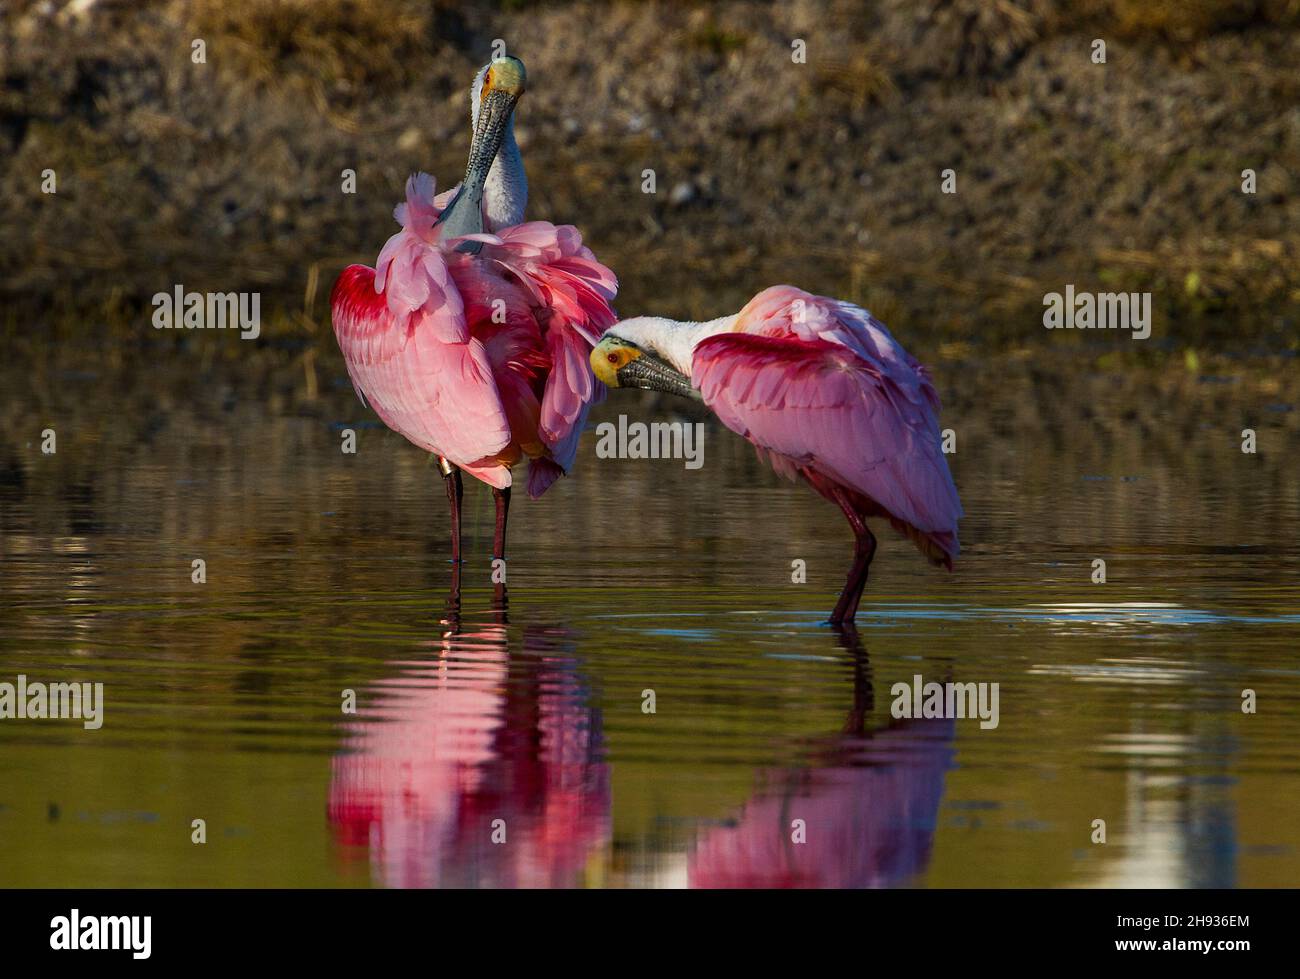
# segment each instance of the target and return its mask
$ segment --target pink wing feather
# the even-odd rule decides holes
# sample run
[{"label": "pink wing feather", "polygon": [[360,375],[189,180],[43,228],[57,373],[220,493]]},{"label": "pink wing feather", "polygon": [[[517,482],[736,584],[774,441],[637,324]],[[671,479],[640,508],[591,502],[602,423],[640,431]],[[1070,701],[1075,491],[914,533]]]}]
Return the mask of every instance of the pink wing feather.
[{"label": "pink wing feather", "polygon": [[[604,395],[587,362],[590,349],[616,317],[609,303],[617,292],[617,278],[584,246],[576,228],[535,221],[470,237],[485,245],[476,256],[447,250],[437,240],[435,224],[452,191],[436,197],[432,177],[417,173],[407,181],[406,200],[393,213],[402,227],[383,247],[375,269],[352,265],[339,277],[331,301],[335,331],[355,388],[389,426],[422,448],[438,453],[492,485],[511,486],[510,470],[497,458],[514,441],[531,456],[528,491],[536,497],[572,466],[588,408]],[[547,372],[539,405],[531,387],[534,374]],[[504,323],[494,317],[496,299],[507,305]]]},{"label": "pink wing feather", "polygon": [[509,469],[483,464],[509,445],[511,434],[484,345],[470,336],[464,305],[444,254],[429,242],[437,212],[432,203],[433,180],[422,173],[407,181],[407,202],[394,212],[404,227],[385,244],[374,270],[356,264],[344,270],[331,296],[333,326],[350,376],[358,391],[388,426],[421,448],[444,456],[496,486],[510,486]]},{"label": "pink wing feather", "polygon": [[481,255],[514,277],[546,314],[542,317],[546,350],[551,363],[541,402],[539,434],[551,455],[531,461],[528,486],[530,496],[537,496],[572,467],[589,407],[603,399],[604,389],[591,372],[588,355],[604,330],[617,320],[610,303],[617,291],[617,279],[611,271],[597,261],[575,228],[535,220],[504,229],[494,236],[483,236],[487,244]]},{"label": "pink wing feather", "polygon": [[751,441],[786,476],[806,468],[869,498],[890,516],[924,534],[951,559],[959,552],[956,530],[962,509],[940,445],[936,394],[926,371],[902,349],[883,326],[857,307],[782,286],[761,292],[739,316],[735,331],[708,337],[695,348],[691,380],[725,425]]}]

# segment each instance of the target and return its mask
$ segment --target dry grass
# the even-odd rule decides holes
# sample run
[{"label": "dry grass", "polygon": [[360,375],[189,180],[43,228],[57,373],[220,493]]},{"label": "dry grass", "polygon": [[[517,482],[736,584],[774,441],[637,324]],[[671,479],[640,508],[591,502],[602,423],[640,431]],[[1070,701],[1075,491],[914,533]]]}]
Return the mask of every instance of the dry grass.
[{"label": "dry grass", "polygon": [[[1232,342],[1253,318],[1270,331],[1300,307],[1300,161],[1286,123],[1295,104],[1300,0],[833,0],[796,29],[810,38],[808,66],[790,65],[790,12],[756,0],[728,0],[706,9],[593,0],[516,4],[414,0],[101,0],[80,28],[66,25],[38,47],[16,29],[47,8],[27,2],[2,8],[0,46],[7,82],[0,95],[0,229],[0,300],[19,333],[27,322],[15,304],[76,330],[139,331],[140,311],[160,284],[263,290],[267,338],[320,343],[329,282],[346,261],[370,260],[391,229],[391,208],[410,169],[457,175],[464,161],[464,86],[493,36],[513,39],[538,81],[520,111],[536,216],[574,223],[623,280],[621,310],[707,317],[738,307],[760,286],[780,280],[864,302],[902,332],[1013,341],[1041,314],[1041,295],[1067,281],[1156,290],[1180,328]],[[1120,39],[1105,71],[1080,70],[1095,36]],[[59,197],[42,197],[30,176],[49,166],[59,171]],[[185,53],[196,35],[209,45],[206,70],[194,71]],[[959,195],[938,195],[938,172],[949,165],[959,171]],[[1247,165],[1260,171],[1259,195],[1241,195],[1238,174]],[[648,165],[659,171],[660,195],[641,195],[638,175]],[[359,193],[339,194],[341,167],[356,168]],[[677,206],[667,192],[685,180],[696,192]]]},{"label": "dry grass", "polygon": [[1300,3],[1295,0],[1069,0],[1063,7],[1062,21],[1067,24],[1092,23],[1102,27],[1112,27],[1118,37],[1182,43],[1196,42],[1219,32],[1238,30],[1262,23],[1279,26],[1294,25],[1300,21]]},{"label": "dry grass", "polygon": [[866,52],[856,53],[849,61],[821,58],[813,65],[816,91],[834,90],[847,95],[856,109],[888,102],[898,94],[898,89],[888,70]]},{"label": "dry grass", "polygon": [[387,91],[410,83],[421,60],[430,56],[431,3],[412,0],[200,0],[193,6],[192,23],[195,34],[234,57],[222,62],[253,82],[269,84],[300,81],[336,96]]},{"label": "dry grass", "polygon": [[1044,21],[1055,5],[1047,0],[884,0],[884,15],[900,34],[911,28],[911,50],[905,62],[914,70],[947,78],[992,78],[1009,69],[1041,35]]}]

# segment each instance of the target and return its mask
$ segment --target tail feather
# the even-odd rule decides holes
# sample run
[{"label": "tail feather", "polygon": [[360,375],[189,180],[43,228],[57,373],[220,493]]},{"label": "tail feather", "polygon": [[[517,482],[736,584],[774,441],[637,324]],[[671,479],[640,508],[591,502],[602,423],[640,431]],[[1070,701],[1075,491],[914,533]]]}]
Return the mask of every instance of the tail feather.
[{"label": "tail feather", "polygon": [[935,566],[942,566],[951,572],[953,567],[953,559],[959,551],[956,535],[950,531],[930,533],[919,530],[906,522],[888,515],[891,526],[902,535],[908,538],[927,559]]},{"label": "tail feather", "polygon": [[529,459],[528,472],[527,491],[530,499],[538,499],[553,483],[566,474],[562,467],[550,459],[542,457]]}]

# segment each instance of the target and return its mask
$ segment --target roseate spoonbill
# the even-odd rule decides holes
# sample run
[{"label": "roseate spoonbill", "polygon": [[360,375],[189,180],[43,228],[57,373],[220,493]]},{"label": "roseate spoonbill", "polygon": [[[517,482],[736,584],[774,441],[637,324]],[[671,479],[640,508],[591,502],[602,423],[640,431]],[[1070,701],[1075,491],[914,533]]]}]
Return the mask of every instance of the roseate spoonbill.
[{"label": "roseate spoonbill", "polygon": [[614,274],[596,260],[575,228],[538,221],[522,223],[528,188],[513,131],[513,110],[525,87],[525,68],[517,58],[496,59],[477,73],[471,91],[472,141],[463,183],[435,199],[433,178],[420,172],[407,180],[406,201],[393,212],[402,228],[383,245],[375,269],[355,264],[343,270],[331,294],[332,325],[356,391],[390,428],[439,458],[450,506],[452,561],[460,565],[461,469],[492,486],[497,510],[493,556],[503,559],[513,464],[528,458],[528,494],[535,498],[572,467],[588,407],[604,391],[594,380],[586,357],[603,329],[616,320],[610,304],[618,288]]},{"label": "roseate spoonbill", "polygon": [[739,313],[699,324],[646,316],[623,320],[610,329],[590,355],[594,372],[606,385],[662,391],[703,400],[727,427],[748,439],[777,472],[792,479],[800,477],[844,512],[855,534],[855,559],[830,621],[835,625],[854,619],[877,545],[866,518],[882,517],[911,540],[930,561],[950,567],[958,552],[957,524],[963,510],[941,449],[937,416],[939,400],[928,372],[898,344],[883,324],[857,306],[782,285],[761,291]]}]

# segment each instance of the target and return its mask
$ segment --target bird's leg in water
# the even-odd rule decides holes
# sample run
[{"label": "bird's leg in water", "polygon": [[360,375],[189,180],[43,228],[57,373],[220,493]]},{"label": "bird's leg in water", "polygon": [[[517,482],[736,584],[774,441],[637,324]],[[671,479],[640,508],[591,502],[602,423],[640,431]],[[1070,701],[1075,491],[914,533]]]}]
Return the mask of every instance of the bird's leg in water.
[{"label": "bird's leg in water", "polygon": [[855,536],[855,557],[844,588],[829,621],[837,625],[854,619],[867,581],[869,566],[876,550],[876,540],[857,511],[842,490],[835,488],[833,496],[853,528]]},{"label": "bird's leg in water", "polygon": [[461,504],[463,497],[463,484],[460,470],[443,457],[439,457],[439,467],[443,474],[450,508],[451,526],[452,563],[459,564],[461,560]]},{"label": "bird's leg in water", "polygon": [[451,583],[446,608],[446,616],[441,622],[448,627],[451,634],[456,634],[460,632],[461,612],[461,600],[460,581],[461,565],[453,562]]},{"label": "bird's leg in water", "polygon": [[839,637],[839,643],[852,657],[853,703],[841,731],[849,735],[863,735],[866,720],[874,710],[874,693],[869,656],[853,622],[849,621],[832,626]]},{"label": "bird's leg in water", "polygon": [[491,556],[495,558],[506,559],[506,517],[510,515],[510,485],[505,489],[492,489],[491,494],[497,504],[497,531],[491,539]]},{"label": "bird's leg in water", "polygon": [[847,615],[847,620],[851,622],[855,619],[858,608],[867,583],[869,566],[874,556],[877,546],[876,538],[864,524],[865,536],[865,543],[859,538],[856,549],[858,555],[854,562],[861,561],[861,573]]},{"label": "bird's leg in water", "polygon": [[499,584],[495,587],[490,608],[491,610],[493,623],[499,625],[508,625],[508,601],[504,584]]},{"label": "bird's leg in water", "polygon": [[496,506],[496,518],[493,551],[493,558],[505,559],[505,538],[511,490],[509,486],[502,489],[492,489]]},{"label": "bird's leg in water", "polygon": [[[493,578],[496,578],[496,560],[505,561],[505,539],[511,488],[507,487],[500,489],[494,488],[493,492],[496,509],[496,516],[493,551]],[[496,586],[494,590],[496,598],[503,602],[506,590],[506,583],[504,575],[509,572],[503,567],[503,575],[500,581],[496,581]]]}]

